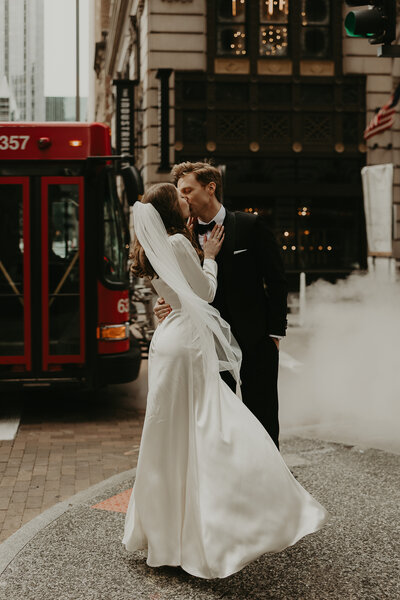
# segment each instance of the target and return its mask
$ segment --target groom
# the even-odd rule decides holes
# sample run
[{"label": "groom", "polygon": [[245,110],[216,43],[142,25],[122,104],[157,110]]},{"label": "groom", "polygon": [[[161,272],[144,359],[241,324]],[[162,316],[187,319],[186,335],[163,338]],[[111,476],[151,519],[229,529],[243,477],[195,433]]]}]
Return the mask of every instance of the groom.
[{"label": "groom", "polygon": [[[208,163],[196,162],[184,162],[173,167],[171,174],[180,194],[187,200],[200,246],[216,224],[224,224],[225,239],[221,250],[216,259],[218,266],[218,286],[213,304],[230,325],[233,333],[242,350],[241,386],[243,401],[265,428],[275,443],[279,447],[278,395],[277,391],[279,339],[285,335],[287,307],[287,284],[278,247],[272,233],[260,217],[249,213],[227,211],[220,201],[222,197],[222,182],[219,170]],[[159,300],[154,310],[158,320],[163,320],[170,310],[169,306]],[[223,378],[234,389],[233,382],[228,381],[229,374],[223,372]]]}]

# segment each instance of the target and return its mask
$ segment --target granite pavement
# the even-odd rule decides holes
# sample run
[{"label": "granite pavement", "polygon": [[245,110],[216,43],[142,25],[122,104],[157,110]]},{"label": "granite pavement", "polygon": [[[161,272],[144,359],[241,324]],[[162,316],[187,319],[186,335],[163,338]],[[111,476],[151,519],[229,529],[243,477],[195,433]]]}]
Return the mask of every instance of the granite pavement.
[{"label": "granite pavement", "polygon": [[[147,566],[143,553],[128,554],[121,543],[125,515],[111,499],[132,488],[135,471],[131,470],[116,475],[52,507],[25,525],[0,546],[0,600],[212,600],[222,598],[232,600],[400,600],[399,508],[400,504],[400,456],[379,450],[295,437],[283,438],[282,447],[284,458],[298,479],[331,513],[331,520],[324,529],[280,553],[264,555],[241,571],[225,579],[203,580],[189,575],[179,568],[165,567],[155,569]],[[94,506],[109,500],[109,511]]]}]

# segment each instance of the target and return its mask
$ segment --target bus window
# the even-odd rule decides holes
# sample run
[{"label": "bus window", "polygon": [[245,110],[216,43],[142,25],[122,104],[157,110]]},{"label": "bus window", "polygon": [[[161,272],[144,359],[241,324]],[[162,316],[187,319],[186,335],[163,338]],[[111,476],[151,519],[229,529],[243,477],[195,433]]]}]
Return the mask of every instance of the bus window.
[{"label": "bus window", "polygon": [[128,282],[126,237],[127,229],[121,203],[120,203],[113,178],[112,178],[110,171],[107,175],[106,186],[104,201],[104,231],[103,262],[104,276],[106,280],[112,283],[122,283],[126,284]]},{"label": "bus window", "polygon": [[19,356],[24,355],[24,281],[23,264],[24,250],[23,227],[23,189],[21,184],[2,184],[0,194],[0,329],[1,333],[0,350],[0,356]]},{"label": "bus window", "polygon": [[62,259],[67,259],[70,254],[77,251],[79,234],[79,206],[77,190],[71,186],[60,186],[60,193],[59,197],[55,196],[51,202],[50,215],[50,221],[51,226],[50,235],[50,253]]}]

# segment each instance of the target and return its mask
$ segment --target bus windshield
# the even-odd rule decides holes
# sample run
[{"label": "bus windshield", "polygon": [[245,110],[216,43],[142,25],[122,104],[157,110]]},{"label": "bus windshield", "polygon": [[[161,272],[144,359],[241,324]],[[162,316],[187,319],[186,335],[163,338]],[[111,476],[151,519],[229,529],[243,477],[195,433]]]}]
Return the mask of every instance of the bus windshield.
[{"label": "bus windshield", "polygon": [[104,211],[103,215],[104,225],[104,234],[103,257],[104,276],[106,280],[112,283],[122,283],[126,284],[128,281],[128,273],[127,262],[128,254],[126,246],[128,241],[127,234],[127,229],[122,207],[117,194],[116,187],[110,170],[107,174],[104,202]]}]

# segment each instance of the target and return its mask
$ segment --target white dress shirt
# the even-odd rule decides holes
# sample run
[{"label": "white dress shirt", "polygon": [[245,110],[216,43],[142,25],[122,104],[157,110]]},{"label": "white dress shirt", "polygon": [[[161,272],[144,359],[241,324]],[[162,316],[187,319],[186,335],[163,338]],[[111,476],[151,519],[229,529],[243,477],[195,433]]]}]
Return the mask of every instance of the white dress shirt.
[{"label": "white dress shirt", "polygon": [[[222,204],[220,209],[213,219],[212,218],[210,222],[205,222],[200,219],[198,219],[198,223],[205,225],[212,221],[213,221],[218,225],[222,225],[224,221],[226,214],[226,210],[225,208]],[[200,234],[199,233],[198,238],[201,248],[203,248],[204,244],[204,234]]]}]

